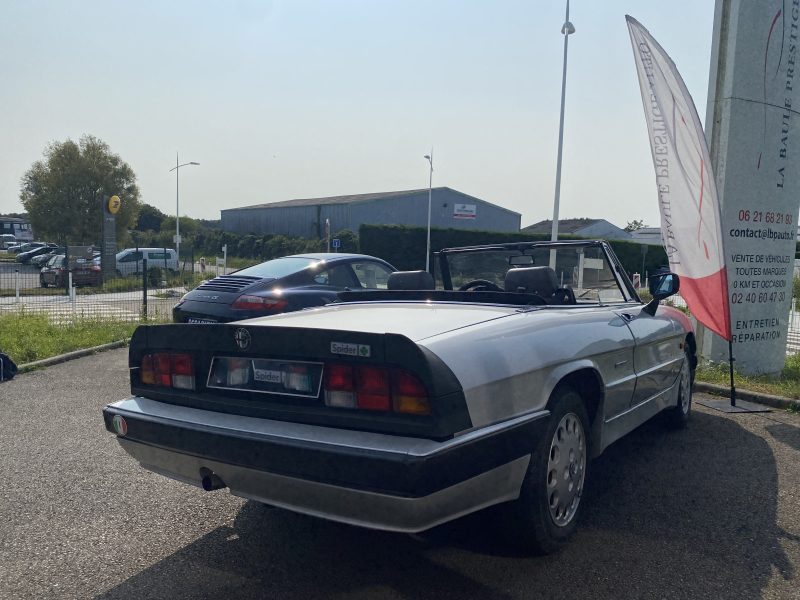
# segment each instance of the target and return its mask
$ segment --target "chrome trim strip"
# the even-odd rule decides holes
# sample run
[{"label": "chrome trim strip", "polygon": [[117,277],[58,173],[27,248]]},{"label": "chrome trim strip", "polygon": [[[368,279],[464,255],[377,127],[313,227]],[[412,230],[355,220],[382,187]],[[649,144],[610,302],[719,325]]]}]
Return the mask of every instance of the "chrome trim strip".
[{"label": "chrome trim strip", "polygon": [[673,390],[675,384],[666,389],[661,391],[646,399],[642,401],[622,412],[604,421],[605,424],[609,424],[615,420],[628,415],[634,411],[638,409],[644,405],[653,401]]},{"label": "chrome trim strip", "polygon": [[637,372],[637,377],[641,377],[650,373],[660,370],[669,365],[671,365],[677,362],[684,360],[684,356],[680,356],[676,358],[665,362],[664,362],[642,371]]}]

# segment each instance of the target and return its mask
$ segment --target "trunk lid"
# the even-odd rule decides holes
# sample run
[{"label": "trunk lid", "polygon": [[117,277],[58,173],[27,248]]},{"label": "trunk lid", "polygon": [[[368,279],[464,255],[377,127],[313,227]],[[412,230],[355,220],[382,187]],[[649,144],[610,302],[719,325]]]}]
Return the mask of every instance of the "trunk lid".
[{"label": "trunk lid", "polygon": [[449,303],[403,302],[369,303],[337,304],[295,312],[246,320],[242,325],[264,325],[305,329],[323,329],[331,331],[345,331],[365,333],[386,333],[402,335],[415,342],[461,328],[516,314],[518,307]]}]

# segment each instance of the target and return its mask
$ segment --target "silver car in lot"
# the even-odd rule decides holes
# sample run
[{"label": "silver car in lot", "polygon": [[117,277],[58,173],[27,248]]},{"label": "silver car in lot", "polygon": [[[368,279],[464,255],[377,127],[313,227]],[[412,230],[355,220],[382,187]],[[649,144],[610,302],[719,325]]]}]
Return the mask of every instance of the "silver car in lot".
[{"label": "silver car in lot", "polygon": [[651,279],[652,302],[643,304],[610,247],[603,240],[553,243],[532,242],[449,249],[437,253],[435,280],[427,271],[392,273],[387,290],[341,293],[337,304],[222,325],[177,324],[139,327],[131,342],[129,362],[133,396],[104,408],[105,426],[144,468],[210,490],[228,487],[233,494],[311,515],[377,529],[418,532],[493,505],[501,505],[493,514],[513,545],[542,553],[555,550],[575,531],[591,459],[615,441],[657,414],[669,425],[682,426],[690,416],[696,338],[684,313],[658,302],[678,291],[678,276],[666,272]]}]

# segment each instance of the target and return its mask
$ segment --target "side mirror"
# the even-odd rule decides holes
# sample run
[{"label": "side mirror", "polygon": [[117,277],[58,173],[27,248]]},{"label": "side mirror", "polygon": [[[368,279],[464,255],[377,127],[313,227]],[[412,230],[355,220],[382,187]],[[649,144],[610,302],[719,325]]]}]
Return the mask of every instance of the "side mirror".
[{"label": "side mirror", "polygon": [[665,273],[649,277],[649,290],[654,299],[662,300],[678,292],[680,288],[680,281],[679,276],[673,273]]},{"label": "side mirror", "polygon": [[678,292],[680,288],[680,279],[678,275],[670,272],[656,275],[649,278],[649,289],[653,298],[642,310],[653,317],[660,301]]}]

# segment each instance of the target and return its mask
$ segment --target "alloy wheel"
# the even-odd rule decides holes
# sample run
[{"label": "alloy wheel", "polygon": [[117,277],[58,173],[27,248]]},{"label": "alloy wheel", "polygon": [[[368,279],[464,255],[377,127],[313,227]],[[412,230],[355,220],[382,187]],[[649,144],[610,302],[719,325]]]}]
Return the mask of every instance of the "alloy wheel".
[{"label": "alloy wheel", "polygon": [[580,419],[575,413],[567,413],[560,421],[553,435],[549,450],[546,487],[550,516],[556,526],[563,527],[569,524],[575,516],[582,494],[586,468],[586,441],[584,429]]}]

